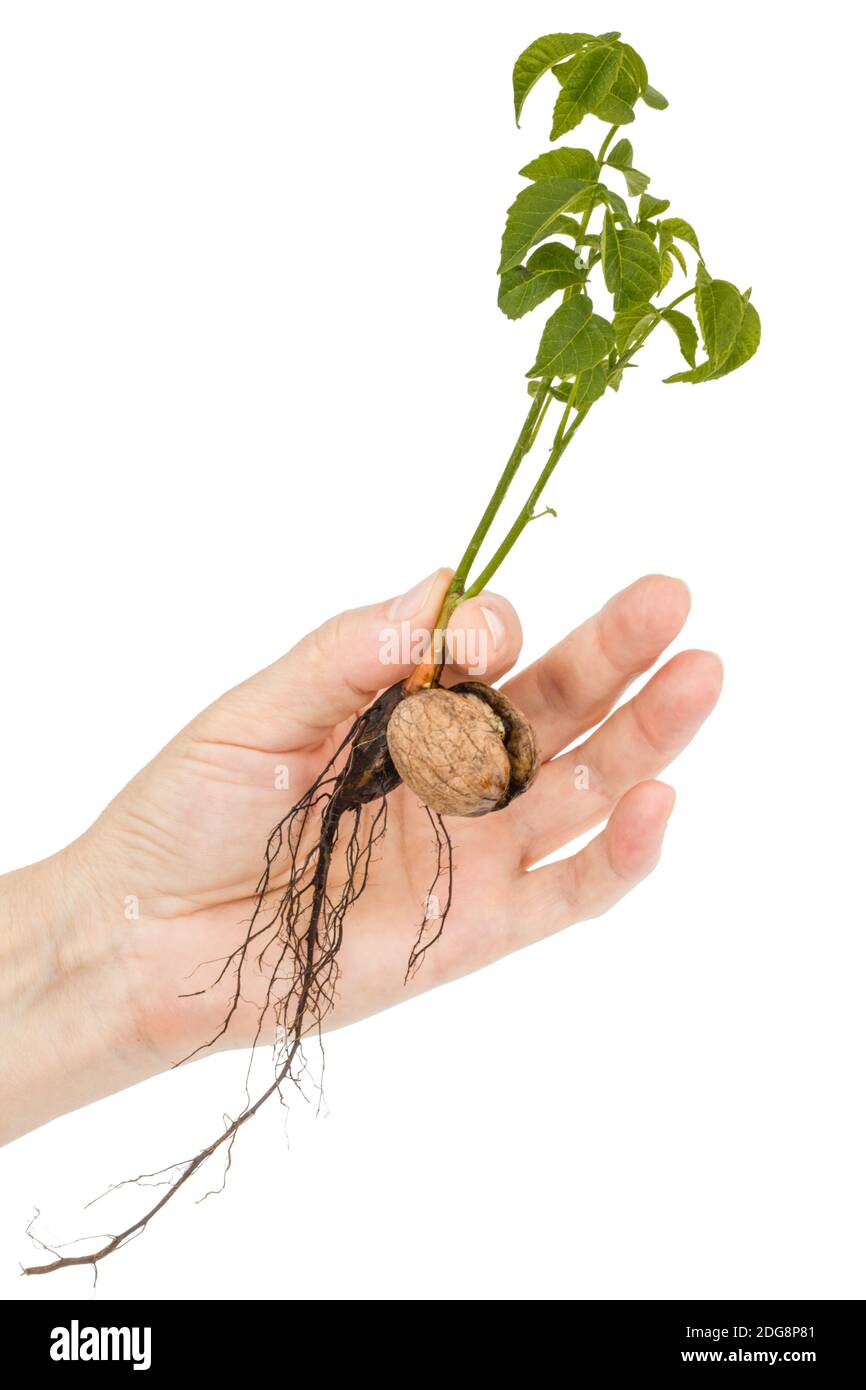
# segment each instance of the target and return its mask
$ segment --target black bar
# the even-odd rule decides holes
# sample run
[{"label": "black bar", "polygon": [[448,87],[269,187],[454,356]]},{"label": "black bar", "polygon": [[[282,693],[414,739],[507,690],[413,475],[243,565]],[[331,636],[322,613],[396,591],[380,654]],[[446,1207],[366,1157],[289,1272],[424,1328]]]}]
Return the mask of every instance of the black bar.
[{"label": "black bar", "polygon": [[560,1377],[555,1368],[564,1362],[567,1375],[579,1379],[584,1372],[694,1373],[704,1367],[803,1374],[847,1371],[857,1379],[863,1344],[863,1301],[594,1301],[528,1304],[501,1319],[497,1305],[479,1296],[462,1315],[446,1299],[447,1311],[388,1310],[380,1315],[369,1302],[357,1320],[345,1304],[326,1315],[321,1304],[303,1300],[231,1302],[103,1302],[96,1290],[91,1300],[78,1302],[23,1302],[3,1306],[3,1350],[13,1349],[24,1370],[60,1376],[119,1374],[159,1375],[169,1372],[253,1376],[257,1387],[270,1372],[295,1385],[301,1376],[331,1375],[348,1356],[355,1373],[391,1379],[402,1364],[401,1379],[414,1379],[420,1365],[428,1376],[439,1362],[449,1377],[483,1374],[485,1383],[499,1364],[512,1376],[526,1372],[535,1381]]}]

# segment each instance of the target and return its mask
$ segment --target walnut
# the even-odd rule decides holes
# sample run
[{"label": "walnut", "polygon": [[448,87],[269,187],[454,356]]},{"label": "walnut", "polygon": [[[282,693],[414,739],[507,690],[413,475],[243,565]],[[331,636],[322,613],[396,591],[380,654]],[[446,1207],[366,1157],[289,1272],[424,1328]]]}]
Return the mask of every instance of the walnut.
[{"label": "walnut", "polygon": [[529,785],[538,767],[535,740],[531,728],[505,696],[480,683],[468,682],[448,690],[436,686],[411,694],[394,709],[387,726],[388,751],[402,780],[432,811],[445,815],[478,816],[501,808]]}]

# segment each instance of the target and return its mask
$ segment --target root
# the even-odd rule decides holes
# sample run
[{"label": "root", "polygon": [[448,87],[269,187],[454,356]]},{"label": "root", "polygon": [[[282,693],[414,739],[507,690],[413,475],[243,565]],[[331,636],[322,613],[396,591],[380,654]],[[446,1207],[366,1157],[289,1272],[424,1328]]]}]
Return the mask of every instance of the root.
[{"label": "root", "polygon": [[[295,1062],[303,1062],[302,1039],[311,1032],[321,1034],[322,1023],[334,1004],[345,918],[367,886],[373,854],[387,830],[387,795],[400,782],[387,751],[385,731],[389,714],[405,693],[402,687],[392,687],[355,721],[339,749],[313,785],[270,834],[252,915],[241,943],[222,963],[211,988],[229,976],[233,982],[225,1018],[215,1034],[180,1061],[184,1062],[213,1046],[228,1030],[243,998],[247,970],[269,970],[268,982],[252,1045],[246,1079],[244,1107],[213,1141],[192,1158],[153,1174],[143,1175],[165,1190],[141,1217],[89,1254],[63,1255],[38,1241],[55,1259],[23,1269],[26,1275],[43,1274],[80,1264],[93,1267],[137,1237],[215,1153],[225,1148],[224,1185],[238,1131],[287,1083],[300,1084]],[[415,973],[428,949],[440,938],[451,902],[453,872],[451,842],[440,816],[429,814],[436,839],[437,868],[427,899],[428,905],[443,874],[448,875],[445,908],[426,916],[409,957],[406,980]],[[276,1032],[274,1081],[253,1100],[250,1095],[250,1072],[254,1051],[271,1019]],[[332,897],[327,886],[342,819],[348,820],[342,885]],[[289,878],[275,903],[271,882],[284,855],[288,857]],[[337,772],[337,762],[348,747],[346,766]]]},{"label": "root", "polygon": [[[425,915],[409,957],[404,983],[408,983],[418,970],[428,950],[440,939],[451,906],[453,890],[453,846],[442,816],[425,808],[435,835],[437,855],[436,872],[425,900]],[[443,907],[436,895],[436,889],[444,872],[446,879],[446,899]]]}]

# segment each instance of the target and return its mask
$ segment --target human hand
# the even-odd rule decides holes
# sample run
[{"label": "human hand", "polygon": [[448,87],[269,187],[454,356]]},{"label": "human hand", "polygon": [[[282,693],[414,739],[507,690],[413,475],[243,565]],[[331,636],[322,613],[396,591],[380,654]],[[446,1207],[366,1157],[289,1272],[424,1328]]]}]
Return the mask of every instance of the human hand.
[{"label": "human hand", "polygon": [[[0,1086],[8,1136],[171,1065],[218,1032],[227,1010],[227,986],[209,988],[205,966],[235,951],[252,912],[267,834],[319,774],[356,714],[381,689],[408,675],[412,665],[382,665],[382,630],[407,621],[413,630],[431,628],[450,576],[442,570],[402,600],[355,610],[331,620],[270,667],[228,693],[197,717],[125,788],[81,839],[53,859],[1,881],[12,919],[2,957],[28,984],[10,1020],[12,1061]],[[718,698],[721,664],[711,653],[685,652],[670,660],[627,705],[609,713],[624,690],[676,637],[688,613],[688,590],[678,581],[651,575],[623,591],[540,660],[502,687],[536,729],[543,765],[533,788],[503,811],[475,820],[449,819],[455,862],[454,902],[443,935],[407,984],[403,980],[430,884],[434,842],[427,813],[405,786],[389,796],[389,827],[365,891],[346,921],[337,998],[325,1026],[340,1026],[471,971],[572,923],[606,912],[655,866],[674,799],[672,789],[652,779],[686,746]],[[514,665],[522,640],[518,620],[505,598],[485,593],[458,608],[450,628],[471,635],[465,650],[478,651],[484,633],[490,657],[484,678],[492,684]],[[263,971],[258,999],[249,988],[219,1046],[248,1045],[256,1032],[267,978]],[[578,854],[537,870],[532,865],[605,820],[606,827]],[[20,930],[40,922],[28,955]],[[595,728],[578,750],[557,757],[574,739]],[[575,765],[587,770],[576,786]]]}]

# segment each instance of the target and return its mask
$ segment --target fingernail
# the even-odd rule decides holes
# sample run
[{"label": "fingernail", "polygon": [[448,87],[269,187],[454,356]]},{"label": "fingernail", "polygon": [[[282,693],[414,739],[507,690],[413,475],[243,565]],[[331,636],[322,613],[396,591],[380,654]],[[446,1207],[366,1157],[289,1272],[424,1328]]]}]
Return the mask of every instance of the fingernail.
[{"label": "fingernail", "polygon": [[500,648],[506,636],[506,627],[500,615],[494,610],[482,606],[481,611],[484,617],[493,642],[494,649]]},{"label": "fingernail", "polygon": [[419,613],[424,609],[434,582],[440,573],[438,569],[400,597],[392,601],[387,610],[386,615],[389,620],[408,619]]}]

